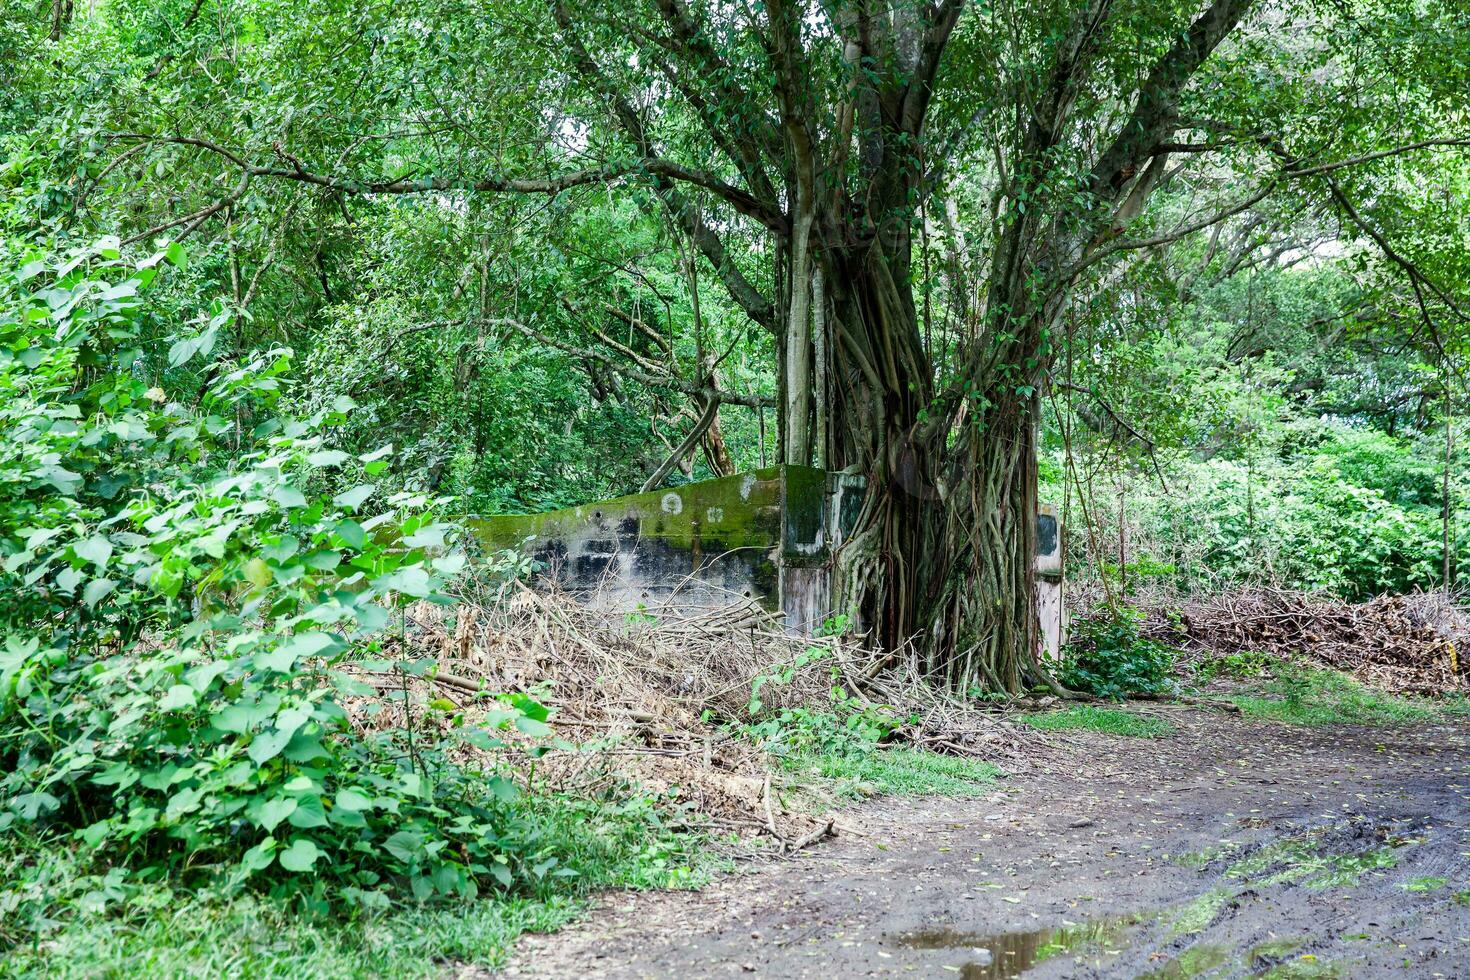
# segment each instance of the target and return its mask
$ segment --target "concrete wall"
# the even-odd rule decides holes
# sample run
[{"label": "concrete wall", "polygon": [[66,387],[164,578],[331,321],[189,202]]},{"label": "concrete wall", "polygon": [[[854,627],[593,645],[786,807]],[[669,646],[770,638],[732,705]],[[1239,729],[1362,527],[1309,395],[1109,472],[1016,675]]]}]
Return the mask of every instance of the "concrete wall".
[{"label": "concrete wall", "polygon": [[[547,513],[472,519],[467,522],[484,548],[524,550],[545,567],[541,575],[582,600],[613,612],[672,609],[685,611],[751,602],[781,616],[788,631],[813,634],[832,613],[830,560],[861,512],[866,486],[864,477],[793,466],[780,466],[660,491],[626,496]],[[1060,538],[1055,509],[1044,506],[1038,517],[1038,611],[1049,651],[1061,641]]]},{"label": "concrete wall", "polygon": [[1062,568],[1061,523],[1056,508],[1048,503],[1038,506],[1037,523],[1036,590],[1036,602],[1043,652],[1049,656],[1056,657],[1065,641],[1065,611],[1062,598]]},{"label": "concrete wall", "polygon": [[748,601],[782,614],[789,628],[806,632],[828,614],[826,560],[839,524],[829,520],[827,474],[811,468],[780,466],[660,491],[631,495],[539,515],[499,516],[468,521],[483,547],[523,549],[546,568],[542,574],[570,593],[615,612],[671,606],[682,609],[713,607]]}]

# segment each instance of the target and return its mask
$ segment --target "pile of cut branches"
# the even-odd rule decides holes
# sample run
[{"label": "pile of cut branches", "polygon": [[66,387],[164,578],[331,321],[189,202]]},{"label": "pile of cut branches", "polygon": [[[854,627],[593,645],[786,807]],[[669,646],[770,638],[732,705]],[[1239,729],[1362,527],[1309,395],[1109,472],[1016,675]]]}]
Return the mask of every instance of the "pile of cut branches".
[{"label": "pile of cut branches", "polygon": [[[434,664],[419,676],[379,675],[366,678],[383,692],[400,692],[372,708],[370,726],[404,725],[415,706],[448,702],[472,717],[477,708],[494,706],[488,695],[524,693],[552,709],[550,722],[561,747],[542,756],[536,764],[537,785],[590,796],[629,783],[697,810],[719,827],[768,834],[794,847],[827,825],[815,816],[786,811],[780,800],[781,776],[770,757],[751,741],[731,734],[732,727],[751,720],[752,687],[757,677],[775,678],[759,687],[763,713],[792,708],[831,710],[834,685],[885,709],[902,721],[892,736],[902,743],[993,761],[1014,772],[1046,755],[1050,740],[937,692],[902,663],[886,657],[881,673],[872,653],[851,642],[788,635],[774,616],[748,603],[701,611],[653,607],[629,614],[610,613],[564,595],[513,583],[494,601],[440,606],[420,602],[407,610],[399,655]],[[450,724],[449,716],[442,712],[422,723]]]},{"label": "pile of cut branches", "polygon": [[1286,658],[1300,658],[1352,674],[1366,684],[1395,693],[1442,694],[1470,690],[1470,616],[1451,594],[1441,591],[1381,596],[1362,603],[1349,603],[1326,595],[1258,586],[1214,595],[1190,597],[1174,604],[1146,602],[1145,634],[1187,650],[1218,655],[1256,651]]}]

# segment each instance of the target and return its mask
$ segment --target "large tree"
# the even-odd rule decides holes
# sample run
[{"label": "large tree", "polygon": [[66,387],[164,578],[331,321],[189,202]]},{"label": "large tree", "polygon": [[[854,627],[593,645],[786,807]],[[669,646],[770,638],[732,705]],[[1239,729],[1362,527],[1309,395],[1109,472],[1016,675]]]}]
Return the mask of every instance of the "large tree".
[{"label": "large tree", "polygon": [[[323,4],[223,3],[210,19],[191,6],[177,38],[153,46],[148,75],[202,86],[182,104],[107,133],[111,165],[146,166],[154,158],[219,174],[215,196],[169,211],[138,234],[190,233],[271,184],[329,200],[409,195],[451,208],[467,197],[620,192],[666,220],[743,313],[768,333],[778,361],[780,459],[865,474],[869,489],[856,529],[835,557],[839,600],[890,651],[914,643],[929,674],[947,683],[1017,690],[1034,670],[1035,624],[1032,613],[1037,399],[1064,337],[1069,303],[1107,279],[1120,258],[1201,232],[1283,191],[1318,196],[1363,221],[1338,174],[1457,141],[1453,67],[1425,37],[1466,35],[1452,0],[1025,0],[983,4],[954,0],[825,0],[458,3],[421,1],[361,12]],[[238,46],[276,28],[273,57],[289,61],[272,91],[267,121]],[[709,423],[730,395],[699,375],[680,381]],[[1184,185],[1165,208],[1150,207],[1158,189]],[[154,15],[139,13],[139,34],[160,33]]]}]

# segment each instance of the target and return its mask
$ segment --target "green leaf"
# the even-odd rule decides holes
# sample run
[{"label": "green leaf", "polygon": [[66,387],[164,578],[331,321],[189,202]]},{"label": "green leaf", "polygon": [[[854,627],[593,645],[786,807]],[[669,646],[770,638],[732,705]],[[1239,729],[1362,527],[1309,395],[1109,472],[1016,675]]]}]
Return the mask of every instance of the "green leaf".
[{"label": "green leaf", "polygon": [[543,736],[549,734],[552,728],[545,722],[523,715],[515,718],[515,727],[525,734],[533,736]]},{"label": "green leaf", "polygon": [[361,549],[366,542],[367,536],[362,526],[352,519],[344,519],[336,524],[334,530],[337,535],[348,546],[355,549]]},{"label": "green leaf", "polygon": [[361,455],[358,458],[365,463],[369,463],[380,459],[392,453],[394,448],[392,443],[389,443],[370,453]]},{"label": "green leaf", "polygon": [[403,568],[372,580],[373,586],[382,591],[394,591],[410,597],[423,598],[431,594],[433,590],[429,574],[423,567],[415,565]]},{"label": "green leaf", "polygon": [[257,845],[245,852],[240,863],[240,868],[245,871],[247,875],[266,869],[274,862],[278,842],[273,838],[266,838]]},{"label": "green leaf", "polygon": [[290,672],[298,658],[317,656],[329,651],[335,652],[345,647],[341,640],[330,634],[318,631],[312,631],[292,635],[272,649],[264,650],[255,654],[253,661],[257,668],[285,673]]},{"label": "green leaf", "polygon": [[337,810],[353,812],[367,810],[373,805],[370,797],[356,790],[348,788],[338,789],[335,798],[335,806]]},{"label": "green leaf", "polygon": [[376,485],[364,483],[356,486],[335,496],[332,501],[339,506],[355,511],[372,495]]},{"label": "green leaf", "polygon": [[338,450],[322,450],[310,454],[307,458],[308,463],[314,466],[321,467],[337,466],[349,459],[349,454]]},{"label": "green leaf", "polygon": [[275,488],[272,494],[272,498],[283,507],[290,509],[305,507],[307,503],[305,496],[296,488],[288,484],[281,484]]},{"label": "green leaf", "polygon": [[421,836],[414,832],[403,830],[393,834],[384,843],[385,849],[393,856],[404,862],[412,862],[423,853],[423,841]]},{"label": "green leaf", "polygon": [[72,548],[78,557],[95,565],[99,568],[105,566],[113,551],[112,543],[105,537],[100,535],[96,535],[75,543]]},{"label": "green leaf", "polygon": [[69,594],[73,593],[82,578],[82,573],[79,569],[68,566],[59,573],[56,578],[56,584],[60,589]]},{"label": "green leaf", "polygon": [[289,871],[300,873],[311,871],[316,861],[325,855],[312,840],[306,838],[298,837],[292,840],[291,846],[279,853],[279,861],[282,867]]},{"label": "green leaf", "polygon": [[172,711],[185,709],[193,706],[197,698],[197,693],[194,688],[187,685],[172,685],[157,704],[161,711]]},{"label": "green leaf", "polygon": [[320,796],[313,794],[297,797],[298,807],[290,816],[289,821],[291,825],[300,829],[308,829],[325,826],[328,822],[323,801]]},{"label": "green leaf", "polygon": [[296,811],[298,804],[294,798],[286,797],[277,797],[262,805],[256,818],[257,823],[268,832],[272,832],[279,825]]},{"label": "green leaf", "polygon": [[269,761],[279,755],[291,738],[293,733],[279,731],[274,728],[256,735],[247,749],[247,756],[259,766],[263,766]]},{"label": "green leaf", "polygon": [[83,601],[89,608],[94,607],[104,598],[113,591],[117,583],[109,579],[103,578],[90,581],[83,590]]},{"label": "green leaf", "polygon": [[404,538],[403,543],[407,548],[439,548],[443,546],[445,533],[451,529],[449,525],[439,523],[435,523],[424,527]]}]

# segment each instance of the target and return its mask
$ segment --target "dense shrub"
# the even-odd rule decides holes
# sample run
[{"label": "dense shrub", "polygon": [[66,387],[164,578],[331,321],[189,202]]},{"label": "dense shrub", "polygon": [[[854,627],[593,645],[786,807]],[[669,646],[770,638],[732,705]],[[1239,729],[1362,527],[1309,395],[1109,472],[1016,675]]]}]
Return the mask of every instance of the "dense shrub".
[{"label": "dense shrub", "polygon": [[[388,466],[385,449],[353,457],[326,444],[353,406],[346,398],[304,420],[279,419],[272,412],[291,353],[280,349],[243,361],[209,360],[214,335],[230,318],[220,313],[174,341],[167,358],[174,368],[201,360],[199,389],[165,390],[166,379],[143,364],[135,342],[145,294],[164,266],[184,260],[176,247],[133,266],[113,242],[63,255],[34,251],[0,264],[0,702],[0,833],[68,839],[96,870],[99,890],[126,890],[132,882],[187,876],[225,892],[252,882],[332,900],[379,906],[403,896],[466,895],[558,873],[559,858],[518,811],[516,787],[505,772],[464,764],[460,744],[494,750],[497,727],[544,735],[547,710],[525,697],[492,699],[485,724],[467,724],[447,702],[425,710],[451,713],[448,723],[359,735],[349,723],[344,700],[375,692],[363,679],[376,674],[397,682],[432,665],[382,657],[379,640],[392,626],[395,603],[433,599],[464,561],[446,548],[452,527],[435,519],[442,502],[403,492],[376,502],[374,479]],[[334,495],[312,491],[325,469],[354,475],[361,481]]]},{"label": "dense shrub", "polygon": [[1171,649],[1141,636],[1140,629],[1141,614],[1131,608],[1120,606],[1109,610],[1104,610],[1095,618],[1078,621],[1071,626],[1071,640],[1064,649],[1060,677],[1063,684],[1072,689],[1111,699],[1121,699],[1131,694],[1157,693],[1170,689],[1175,656]]}]

